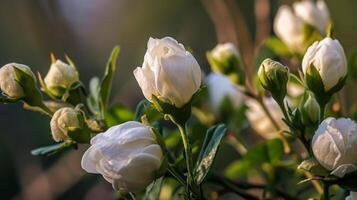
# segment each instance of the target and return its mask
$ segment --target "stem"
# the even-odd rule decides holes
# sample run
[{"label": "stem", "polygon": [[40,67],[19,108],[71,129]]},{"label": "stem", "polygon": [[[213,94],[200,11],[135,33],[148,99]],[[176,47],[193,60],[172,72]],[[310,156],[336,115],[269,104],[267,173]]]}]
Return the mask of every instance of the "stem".
[{"label": "stem", "polygon": [[325,111],[326,103],[321,102],[320,104],[319,102],[320,106],[320,122],[324,119],[324,115]]},{"label": "stem", "polygon": [[183,125],[177,124],[176,125],[178,126],[181,136],[184,147],[185,155],[186,165],[188,172],[188,176],[187,176],[190,186],[193,181],[193,165],[191,152],[191,148],[189,142],[188,136],[186,130]]},{"label": "stem", "polygon": [[187,175],[186,186],[188,194],[188,199],[192,199],[192,195],[199,198],[201,197],[200,188],[196,185],[193,174],[193,169],[192,152],[187,133],[186,129],[184,124],[178,123],[172,115],[168,115],[170,119],[178,128],[180,132],[184,148],[186,165],[187,171],[188,171]]},{"label": "stem", "polygon": [[169,164],[168,166],[168,170],[169,172],[181,185],[186,186],[187,186],[187,185],[185,181],[177,171]]},{"label": "stem", "polygon": [[323,187],[324,185],[323,190],[323,199],[325,200],[329,200],[330,199],[329,196],[329,186],[331,186],[327,183],[323,183]]}]

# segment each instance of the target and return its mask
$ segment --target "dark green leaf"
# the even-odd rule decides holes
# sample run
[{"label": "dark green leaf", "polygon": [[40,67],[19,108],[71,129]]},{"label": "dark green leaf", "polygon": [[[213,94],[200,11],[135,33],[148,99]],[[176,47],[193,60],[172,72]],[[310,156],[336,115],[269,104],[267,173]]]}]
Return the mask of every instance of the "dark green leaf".
[{"label": "dark green leaf", "polygon": [[195,169],[195,177],[197,184],[201,184],[205,178],[209,171],[214,161],[217,152],[221,141],[226,133],[227,129],[224,124],[221,124],[211,128],[207,131],[206,136],[199,155],[196,168]]},{"label": "dark green leaf", "polygon": [[68,148],[76,144],[72,142],[71,143],[67,142],[63,142],[61,143],[60,143],[48,146],[38,148],[31,151],[31,154],[37,156],[47,156],[51,155],[60,151]]}]

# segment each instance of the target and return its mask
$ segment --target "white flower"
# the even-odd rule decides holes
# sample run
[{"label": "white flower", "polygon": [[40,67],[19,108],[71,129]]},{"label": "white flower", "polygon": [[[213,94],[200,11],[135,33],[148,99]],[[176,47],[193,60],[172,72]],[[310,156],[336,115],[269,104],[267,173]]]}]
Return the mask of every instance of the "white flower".
[{"label": "white flower", "polygon": [[323,35],[325,34],[330,20],[329,12],[327,6],[323,0],[318,0],[316,3],[312,1],[308,0],[302,0],[304,1],[295,2],[293,5],[293,10],[288,6],[284,5],[280,7],[278,11],[274,20],[274,31],[279,38],[294,52],[303,53],[306,48],[305,40],[309,38],[305,38],[304,31],[304,24],[308,24],[314,27]]},{"label": "white flower", "polygon": [[14,68],[15,67],[25,72],[31,76],[35,79],[35,77],[33,73],[29,67],[25,65],[16,63],[9,63],[0,68],[0,89],[4,94],[13,99],[17,99],[21,98],[25,96],[25,93],[22,87],[16,80],[16,76]]},{"label": "white flower", "polygon": [[[271,139],[279,136],[278,132],[264,111],[261,106],[256,100],[252,99],[248,99],[246,100],[246,104],[248,107],[248,111],[247,109],[246,115],[253,129],[261,136],[266,139]],[[263,102],[264,102],[267,108],[276,122],[277,122],[281,130],[288,130],[288,128],[282,120],[283,116],[278,104],[277,104],[273,98],[269,97],[270,98],[264,98]]]},{"label": "white flower", "polygon": [[50,69],[44,79],[46,86],[53,95],[58,96],[62,96],[64,90],[58,90],[58,88],[69,89],[73,83],[75,83],[79,81],[79,75],[75,67],[71,65],[69,65],[65,63],[60,60],[56,60],[56,62],[51,64]]},{"label": "white flower", "polygon": [[81,126],[79,120],[78,121],[79,114],[77,111],[72,108],[68,107],[66,107],[60,109],[55,112],[52,118],[50,123],[52,135],[54,140],[57,142],[62,141],[68,138],[68,132],[76,128],[81,128]]},{"label": "white flower", "polygon": [[233,43],[225,43],[221,44],[218,44],[211,52],[211,56],[215,59],[220,61],[224,61],[228,59],[233,56],[239,59],[240,57],[240,55],[237,49]]},{"label": "white flower", "polygon": [[351,191],[349,196],[347,196],[345,200],[357,200],[357,192],[355,192]]},{"label": "white flower", "polygon": [[350,119],[346,118],[340,118],[336,120],[335,118],[329,117],[320,124],[318,129],[313,137],[312,144],[312,149],[315,157],[323,167],[333,172],[330,173],[336,176],[342,177],[346,174],[351,172],[357,170],[357,157],[354,155],[357,151],[357,124]]},{"label": "white flower", "polygon": [[178,107],[181,107],[190,101],[193,94],[200,88],[201,80],[201,70],[199,65],[191,53],[185,50],[184,46],[171,37],[167,37],[160,39],[149,38],[147,49],[142,67],[137,67],[134,71],[134,75],[145,97],[150,101],[152,100],[152,94]]},{"label": "white flower", "polygon": [[295,2],[293,5],[294,10],[296,15],[301,18],[304,22],[309,24],[317,28],[321,33],[325,33],[327,28],[330,21],[329,12],[326,3],[322,0],[317,1],[316,3],[312,1],[308,0],[304,0],[304,1]]},{"label": "white flower", "polygon": [[305,49],[304,42],[305,38],[304,37],[304,22],[298,17],[297,17],[289,7],[285,5],[284,5],[279,8],[279,9],[274,20],[274,31],[279,38],[293,51],[296,52],[303,53]]},{"label": "white flower", "polygon": [[340,79],[344,78],[348,73],[346,57],[343,49],[341,45],[338,40],[329,38],[331,37],[327,37],[321,41],[317,41],[310,46],[304,56],[302,63],[302,69],[304,74],[308,73],[307,72],[309,67],[313,64],[318,71],[324,85],[325,91],[328,91],[335,86],[336,86]]},{"label": "white flower", "polygon": [[233,84],[232,83],[226,76],[219,74],[215,73],[211,73],[206,77],[206,82],[208,87],[210,99],[210,103],[212,107],[212,109],[215,113],[219,113],[220,107],[223,99],[225,98],[229,98],[229,99],[234,107],[234,108],[238,108],[242,103],[244,97],[241,91],[239,91],[239,88]]},{"label": "white flower", "polygon": [[111,183],[116,190],[128,192],[137,191],[144,188],[152,182],[164,159],[161,147],[157,144],[155,136],[151,131],[150,128],[138,122],[131,121],[112,127],[105,132],[97,135],[91,139],[91,147],[87,150],[83,156],[81,165],[83,169],[90,173],[101,174],[107,181]]}]

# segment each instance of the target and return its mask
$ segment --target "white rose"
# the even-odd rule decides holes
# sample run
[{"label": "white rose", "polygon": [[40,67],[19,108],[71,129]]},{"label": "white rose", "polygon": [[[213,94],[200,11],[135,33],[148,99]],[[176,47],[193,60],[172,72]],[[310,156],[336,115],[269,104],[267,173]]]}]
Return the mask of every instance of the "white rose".
[{"label": "white rose", "polygon": [[353,192],[351,191],[349,196],[347,196],[345,200],[357,200],[357,192]]},{"label": "white rose", "polygon": [[219,74],[215,73],[211,73],[206,77],[206,82],[208,87],[210,99],[210,103],[213,111],[219,114],[219,110],[223,99],[228,97],[234,107],[235,108],[237,108],[242,105],[243,98],[244,96],[237,86],[235,86],[226,76]]},{"label": "white rose", "polygon": [[79,120],[78,121],[79,114],[77,111],[72,108],[68,107],[66,107],[60,109],[55,112],[51,120],[50,125],[53,138],[56,142],[59,142],[64,140],[68,138],[68,132],[76,128],[81,128],[81,126]]},{"label": "white rose", "polygon": [[62,96],[63,94],[63,90],[58,90],[58,88],[61,88],[66,89],[70,88],[72,84],[79,81],[79,75],[75,67],[71,65],[69,65],[65,63],[60,60],[56,60],[56,62],[51,64],[50,69],[44,79],[46,86],[53,95],[58,96]]},{"label": "white rose", "polygon": [[303,1],[295,2],[293,5],[294,10],[296,15],[301,18],[304,22],[309,24],[317,28],[320,32],[324,34],[325,33],[327,28],[330,21],[329,12],[325,2],[322,0],[317,1],[317,3],[314,2],[309,0],[305,0]]},{"label": "white rose", "polygon": [[296,52],[303,53],[306,47],[305,48],[304,41],[304,22],[298,17],[297,17],[289,7],[285,5],[284,5],[279,8],[279,9],[275,17],[274,22],[274,31],[279,38],[293,51]]},{"label": "white rose", "polygon": [[357,124],[350,119],[346,118],[340,118],[336,120],[335,118],[329,117],[320,124],[318,129],[315,133],[312,140],[312,149],[315,157],[323,167],[333,172],[330,173],[336,176],[342,177],[346,174],[351,172],[357,170],[357,157],[354,155],[357,151]]},{"label": "white rose", "polygon": [[33,73],[29,67],[25,65],[16,63],[9,63],[0,68],[0,89],[4,94],[13,99],[17,99],[21,98],[25,96],[25,93],[22,87],[16,80],[16,76],[14,68],[15,67],[25,72],[31,76],[35,79],[36,79]]},{"label": "white rose", "polygon": [[90,173],[101,174],[106,180],[112,184],[114,189],[127,192],[137,191],[149,185],[154,179],[157,172],[161,166],[164,159],[163,153],[160,146],[157,144],[155,136],[151,131],[150,128],[138,122],[131,121],[112,127],[105,132],[97,135],[91,139],[91,147],[84,153],[81,164],[83,169]]},{"label": "white rose", "polygon": [[[247,107],[248,105],[248,110],[246,111],[246,115],[253,129],[261,136],[266,139],[271,139],[279,136],[278,132],[267,115],[266,114],[259,103],[256,100],[252,99],[247,99],[246,102]],[[288,130],[288,128],[282,119],[283,115],[278,104],[277,104],[273,98],[269,97],[270,98],[264,98],[264,100],[263,101],[271,114],[273,118],[278,124],[279,127],[283,130]]]},{"label": "white rose", "polygon": [[312,63],[318,71],[324,85],[325,91],[328,91],[335,86],[336,86],[340,79],[346,77],[348,71],[347,67],[347,63],[345,53],[341,45],[338,40],[329,38],[331,37],[327,37],[321,41],[317,41],[310,46],[304,56],[302,63],[302,69],[305,76]]},{"label": "white rose", "polygon": [[152,94],[178,107],[181,107],[190,101],[194,93],[200,88],[201,80],[201,70],[199,65],[191,53],[185,50],[184,46],[171,37],[167,37],[160,39],[149,38],[147,49],[142,67],[137,67],[134,71],[134,75],[145,97],[150,101],[152,100]]}]

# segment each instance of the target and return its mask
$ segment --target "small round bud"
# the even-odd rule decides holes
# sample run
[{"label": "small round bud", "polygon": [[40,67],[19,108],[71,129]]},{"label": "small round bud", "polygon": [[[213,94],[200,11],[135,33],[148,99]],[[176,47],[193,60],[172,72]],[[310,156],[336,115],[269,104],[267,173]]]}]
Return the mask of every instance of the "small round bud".
[{"label": "small round bud", "polygon": [[9,63],[0,68],[0,90],[8,97],[12,99],[19,99],[25,97],[25,92],[23,87],[18,83],[16,75],[14,68],[16,67],[17,69],[21,70],[32,77],[34,80],[36,79],[33,73],[29,67],[25,65],[16,63]]},{"label": "small round bud", "polygon": [[50,123],[52,135],[54,140],[57,142],[63,141],[70,138],[69,132],[78,130],[83,128],[83,121],[84,121],[82,116],[79,112],[74,109],[69,107],[65,107],[60,109],[55,112],[52,118]]},{"label": "small round bud", "polygon": [[279,101],[279,102],[283,100],[287,93],[287,85],[289,78],[289,71],[288,67],[285,66],[280,63],[275,61],[268,58],[263,61],[259,69],[258,74],[258,75],[260,82],[264,88],[265,89],[271,92],[272,95],[275,100]]}]

